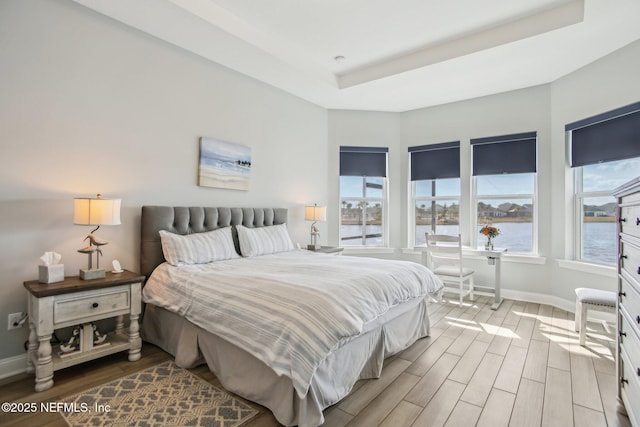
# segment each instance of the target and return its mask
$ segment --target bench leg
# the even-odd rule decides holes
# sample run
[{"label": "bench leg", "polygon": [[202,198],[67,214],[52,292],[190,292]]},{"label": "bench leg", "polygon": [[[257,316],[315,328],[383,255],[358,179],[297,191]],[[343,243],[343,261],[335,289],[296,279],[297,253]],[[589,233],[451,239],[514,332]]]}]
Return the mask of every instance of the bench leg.
[{"label": "bench leg", "polygon": [[574,330],[577,332],[581,331],[580,330],[580,314],[582,309],[582,305],[579,300],[576,300],[575,319],[574,326]]},{"label": "bench leg", "polygon": [[585,346],[586,334],[586,328],[588,308],[588,304],[581,303],[580,319],[580,323],[579,342],[581,346]]}]

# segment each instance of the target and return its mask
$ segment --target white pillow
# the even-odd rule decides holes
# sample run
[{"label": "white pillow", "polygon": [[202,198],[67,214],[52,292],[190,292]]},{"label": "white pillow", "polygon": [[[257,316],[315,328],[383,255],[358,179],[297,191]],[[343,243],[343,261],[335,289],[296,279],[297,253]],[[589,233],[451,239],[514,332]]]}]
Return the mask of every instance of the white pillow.
[{"label": "white pillow", "polygon": [[271,254],[281,252],[291,251],[295,248],[289,235],[285,223],[280,225],[268,226],[256,228],[248,228],[241,225],[236,225],[240,246],[240,250],[243,256],[248,257]]},{"label": "white pillow", "polygon": [[207,232],[184,235],[180,235],[163,230],[159,231],[164,257],[166,261],[175,266],[190,264],[201,264],[230,259],[239,257],[235,249],[231,232],[231,226]]}]

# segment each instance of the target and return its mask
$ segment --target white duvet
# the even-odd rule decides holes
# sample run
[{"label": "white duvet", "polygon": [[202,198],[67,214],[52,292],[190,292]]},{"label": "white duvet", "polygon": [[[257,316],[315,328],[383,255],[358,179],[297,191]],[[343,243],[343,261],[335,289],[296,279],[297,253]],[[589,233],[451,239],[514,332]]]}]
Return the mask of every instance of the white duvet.
[{"label": "white duvet", "polygon": [[289,252],[250,258],[243,258],[205,264],[175,267],[165,263],[155,269],[143,289],[143,300],[179,314],[200,327],[217,335],[248,352],[272,368],[276,373],[290,378],[298,395],[303,398],[306,394],[317,366],[336,348],[362,332],[365,324],[372,321],[398,304],[428,295],[438,296],[443,284],[426,267],[412,262],[329,255],[297,250]]}]

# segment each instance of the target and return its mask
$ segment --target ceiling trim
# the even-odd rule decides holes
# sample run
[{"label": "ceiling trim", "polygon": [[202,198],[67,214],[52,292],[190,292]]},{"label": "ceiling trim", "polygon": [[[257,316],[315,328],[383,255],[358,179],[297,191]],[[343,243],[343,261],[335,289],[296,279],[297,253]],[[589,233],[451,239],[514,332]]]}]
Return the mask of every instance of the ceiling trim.
[{"label": "ceiling trim", "polygon": [[390,60],[348,72],[338,77],[338,84],[341,89],[358,85],[442,62],[538,35],[582,22],[584,18],[584,0],[574,0],[569,3],[553,8],[488,29],[475,32],[466,35],[437,45],[428,47]]}]

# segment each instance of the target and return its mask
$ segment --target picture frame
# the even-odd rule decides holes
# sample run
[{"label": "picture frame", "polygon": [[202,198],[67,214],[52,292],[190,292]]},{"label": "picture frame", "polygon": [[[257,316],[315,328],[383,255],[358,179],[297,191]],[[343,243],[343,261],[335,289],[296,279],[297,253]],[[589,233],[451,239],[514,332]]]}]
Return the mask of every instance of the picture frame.
[{"label": "picture frame", "polygon": [[251,147],[239,144],[224,141],[208,137],[200,137],[200,149],[198,186],[238,190],[248,191],[250,187],[251,167]]}]

